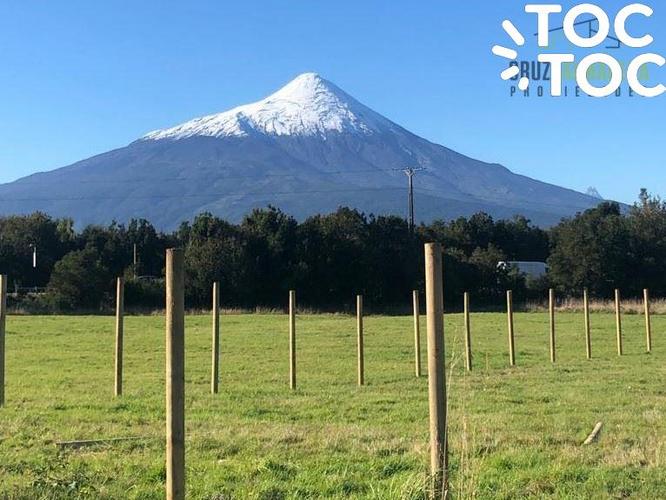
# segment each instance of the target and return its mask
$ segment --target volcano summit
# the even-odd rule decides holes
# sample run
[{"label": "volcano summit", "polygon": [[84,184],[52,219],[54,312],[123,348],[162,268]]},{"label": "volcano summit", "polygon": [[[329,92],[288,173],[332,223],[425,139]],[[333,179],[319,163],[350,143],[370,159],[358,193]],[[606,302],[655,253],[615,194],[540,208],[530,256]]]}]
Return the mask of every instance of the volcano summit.
[{"label": "volcano summit", "polygon": [[254,208],[272,204],[301,219],[313,214],[329,212],[344,204],[368,213],[406,215],[406,181],[403,168],[422,168],[415,181],[417,219],[423,221],[469,215],[482,210],[500,219],[520,214],[543,226],[598,204],[597,198],[518,175],[499,165],[477,161],[419,137],[373,111],[330,82],[315,73],[302,74],[266,99],[147,134],[125,147],[102,154],[53,171],[35,174],[0,186],[0,214],[26,213],[40,210],[59,217],[68,216],[83,224],[146,218],[162,229],[172,229],[204,210],[234,222]]}]

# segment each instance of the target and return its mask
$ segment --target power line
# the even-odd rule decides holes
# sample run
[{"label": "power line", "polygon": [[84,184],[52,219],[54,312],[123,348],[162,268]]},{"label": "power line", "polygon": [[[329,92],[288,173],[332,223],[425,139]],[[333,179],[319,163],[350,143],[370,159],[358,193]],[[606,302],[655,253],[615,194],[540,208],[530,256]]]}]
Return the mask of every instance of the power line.
[{"label": "power line", "polygon": [[405,188],[397,187],[383,187],[379,188],[357,188],[335,189],[305,190],[267,192],[265,191],[234,193],[187,194],[167,195],[133,196],[104,196],[44,198],[22,198],[0,199],[0,203],[17,202],[45,202],[68,201],[96,201],[127,200],[154,200],[180,198],[212,198],[219,199],[249,196],[275,196],[297,194],[319,194],[347,192],[368,192],[383,191],[402,190]]},{"label": "power line", "polygon": [[[68,181],[68,184],[133,184],[139,182],[192,182],[196,178],[182,177],[170,177],[158,178],[153,177],[149,178],[135,178],[122,180],[92,179],[85,179]],[[269,178],[281,178],[298,177],[301,173],[282,173],[280,174],[253,174],[224,176],[214,177],[214,180],[229,180],[246,179]],[[403,170],[399,168],[393,168],[391,169],[375,169],[353,170],[323,171],[314,171],[318,175],[346,175],[393,172],[399,172]],[[42,185],[46,184],[51,185],[53,181],[21,180],[20,179],[9,184],[26,185]]]}]

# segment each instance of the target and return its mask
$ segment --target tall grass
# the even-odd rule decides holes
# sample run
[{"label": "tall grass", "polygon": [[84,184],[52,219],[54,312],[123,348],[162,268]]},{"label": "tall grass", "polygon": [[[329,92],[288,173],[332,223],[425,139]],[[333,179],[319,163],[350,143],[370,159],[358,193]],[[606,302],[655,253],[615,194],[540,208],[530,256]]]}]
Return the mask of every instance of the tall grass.
[{"label": "tall grass", "polygon": [[[556,307],[556,311],[561,312],[583,312],[584,309],[583,300],[576,298],[566,298],[558,301]],[[621,300],[621,312],[625,314],[644,314],[644,304],[642,300],[633,299]],[[615,305],[613,300],[595,300],[589,302],[590,312],[597,313],[614,313],[615,309]],[[548,305],[547,301],[540,301],[538,302],[530,302],[519,308],[519,310],[527,312],[544,312],[548,310]],[[650,308],[651,314],[661,315],[666,314],[666,299],[654,299],[650,301]]]}]

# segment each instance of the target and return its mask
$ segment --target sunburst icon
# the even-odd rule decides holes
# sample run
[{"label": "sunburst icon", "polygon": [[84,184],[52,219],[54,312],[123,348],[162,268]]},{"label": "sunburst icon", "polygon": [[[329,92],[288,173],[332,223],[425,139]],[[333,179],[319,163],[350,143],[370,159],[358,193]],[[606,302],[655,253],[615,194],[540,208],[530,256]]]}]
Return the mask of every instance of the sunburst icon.
[{"label": "sunburst icon", "polygon": [[[504,20],[502,26],[504,30],[518,47],[524,46],[525,42],[525,38],[510,20]],[[495,45],[492,49],[493,54],[499,57],[512,61],[517,61],[518,53],[516,50],[499,45]],[[514,78],[521,73],[518,64],[510,66],[501,73],[501,78],[506,81]],[[524,76],[518,81],[518,87],[522,92],[528,89],[530,82],[528,78]]]}]

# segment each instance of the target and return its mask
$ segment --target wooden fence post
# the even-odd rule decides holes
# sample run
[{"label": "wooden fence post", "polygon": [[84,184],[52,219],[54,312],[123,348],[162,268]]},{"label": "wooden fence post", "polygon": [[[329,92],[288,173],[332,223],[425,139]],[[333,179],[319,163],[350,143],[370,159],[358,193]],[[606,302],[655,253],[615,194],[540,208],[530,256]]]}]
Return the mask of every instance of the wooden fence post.
[{"label": "wooden fence post", "polygon": [[471,340],[471,334],[469,294],[468,292],[464,292],[464,317],[465,339],[466,369],[470,372],[472,369],[472,363]]},{"label": "wooden fence post", "polygon": [[364,385],[364,354],[363,331],[363,295],[357,295],[357,360],[358,382],[359,387]]},{"label": "wooden fence post", "polygon": [[115,381],[114,392],[115,396],[121,396],[123,388],[123,355],[124,333],[124,282],[123,278],[117,278],[116,303],[116,326],[115,349]]},{"label": "wooden fence post", "polygon": [[446,424],[447,418],[445,363],[444,327],[443,316],[443,285],[442,248],[439,243],[425,244],[425,262],[427,326],[428,376],[429,398],[430,432],[431,471],[433,498],[441,498],[447,490],[448,453]]},{"label": "wooden fence post", "polygon": [[413,311],[414,333],[415,364],[415,373],[417,378],[421,376],[421,363],[420,340],[420,312],[419,293],[417,290],[413,290]]},{"label": "wooden fence post", "polygon": [[212,348],[211,381],[211,394],[217,394],[219,389],[219,368],[220,346],[220,291],[220,282],[213,282],[212,301]]},{"label": "wooden fence post", "polygon": [[512,291],[508,290],[506,294],[507,296],[507,311],[508,333],[510,364],[512,366],[516,366],[515,350],[514,331],[513,312],[513,308]]},{"label": "wooden fence post", "polygon": [[184,381],[184,254],[181,249],[168,249],[166,257],[166,417],[167,421],[166,430],[166,496],[167,500],[185,500],[185,466]]},{"label": "wooden fence post", "polygon": [[585,339],[586,341],[586,355],[588,360],[592,358],[591,343],[590,318],[589,302],[589,298],[588,289],[584,288],[583,294],[584,310]]},{"label": "wooden fence post", "polygon": [[644,307],[645,313],[646,335],[646,348],[648,354],[652,352],[652,335],[651,324],[650,297],[648,289],[644,289]]},{"label": "wooden fence post", "polygon": [[289,348],[290,370],[290,387],[292,390],[296,389],[296,292],[292,289],[289,293]]},{"label": "wooden fence post", "polygon": [[620,293],[619,289],[615,289],[615,307],[616,325],[617,347],[617,351],[619,356],[623,355],[622,333],[621,316],[621,304]]},{"label": "wooden fence post", "polygon": [[8,279],[7,275],[0,275],[0,407],[3,407],[5,403],[5,354],[6,342],[5,344],[6,334],[7,298],[7,291]]},{"label": "wooden fence post", "polygon": [[549,309],[550,331],[549,341],[550,349],[550,358],[552,363],[556,363],[556,350],[555,327],[555,294],[552,288],[549,291]]}]

